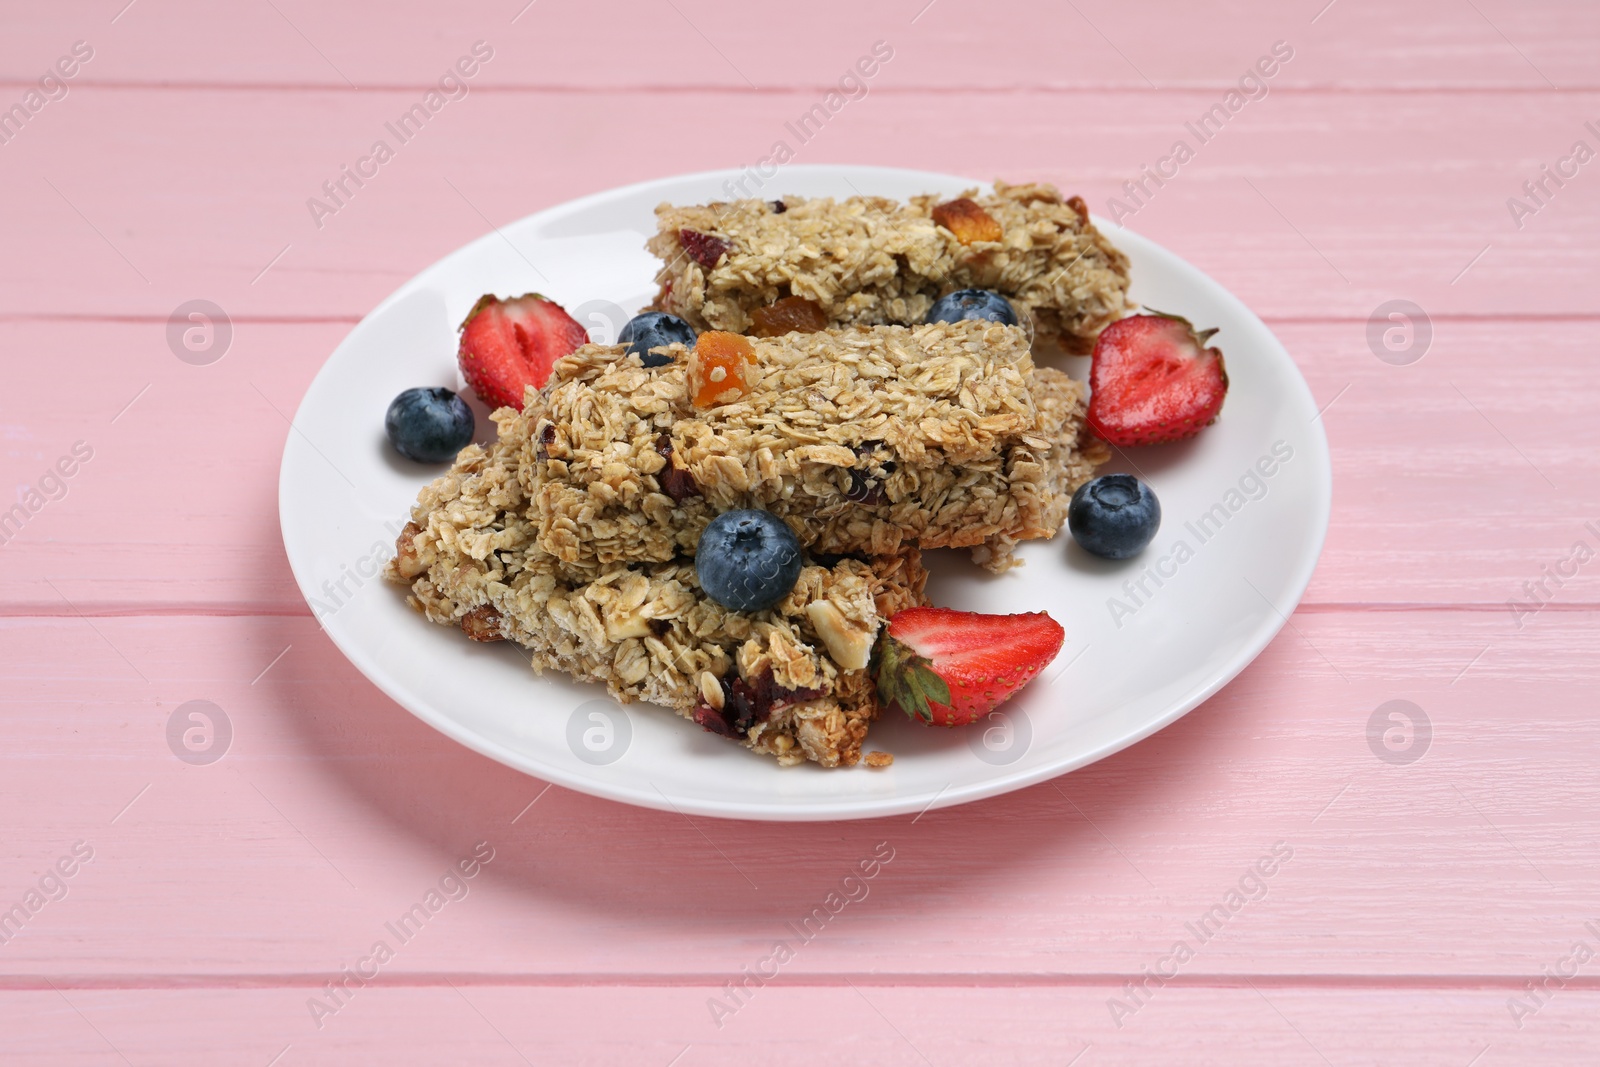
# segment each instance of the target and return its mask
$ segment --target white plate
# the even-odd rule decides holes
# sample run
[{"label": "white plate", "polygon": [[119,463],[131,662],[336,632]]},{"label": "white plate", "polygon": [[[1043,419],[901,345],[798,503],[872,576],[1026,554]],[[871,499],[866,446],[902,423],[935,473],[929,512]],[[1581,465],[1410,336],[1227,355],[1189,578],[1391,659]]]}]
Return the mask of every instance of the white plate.
[{"label": "white plate", "polygon": [[[533,674],[514,646],[477,644],[410,611],[399,588],[377,577],[420,486],[440,471],[401,460],[387,447],[381,422],[389,400],[407,386],[455,384],[455,328],[480,294],[539,291],[561,302],[604,341],[651,296],[655,261],[642,247],[658,202],[697,203],[730,198],[723,184],[740,173],[723,171],[663,179],[589,196],[527,217],[450,254],[404,285],[353,329],[314,380],[298,411],[280,469],[280,514],[287,553],[297,580],[330,637],[363,674],[404,707],[445,734],[503,763],[572,789],[646,807],[717,816],[778,820],[858,819],[945,807],[1018,789],[1099,760],[1168,725],[1233,679],[1276,635],[1310,580],[1326,533],[1332,489],[1327,443],[1309,389],[1281,344],[1238,299],[1181,259],[1126,230],[1099,223],[1131,259],[1135,300],[1219,329],[1232,385],[1221,419],[1191,442],[1135,451],[1109,468],[1139,472],[1157,491],[1165,519],[1156,540],[1138,559],[1117,564],[1087,556],[1065,534],[1021,548],[1026,565],[996,579],[952,553],[931,553],[930,595],[937,604],[987,612],[1047,611],[1067,629],[1067,644],[1056,662],[987,724],[961,731],[932,730],[895,717],[875,724],[868,746],[895,754],[888,770],[782,768],[657,707],[611,703],[601,687]],[[875,167],[791,166],[754,196],[955,193],[980,183],[946,175]],[[480,414],[480,440],[494,429]]]}]

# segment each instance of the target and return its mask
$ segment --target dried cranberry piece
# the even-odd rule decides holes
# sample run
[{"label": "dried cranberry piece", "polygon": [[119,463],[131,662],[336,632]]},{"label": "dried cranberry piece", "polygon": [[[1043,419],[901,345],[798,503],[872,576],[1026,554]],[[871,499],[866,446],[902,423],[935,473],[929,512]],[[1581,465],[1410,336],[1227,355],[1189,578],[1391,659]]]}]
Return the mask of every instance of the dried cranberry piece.
[{"label": "dried cranberry piece", "polygon": [[709,732],[728,737],[735,736],[731,727],[723,717],[722,713],[712,708],[708,704],[700,703],[692,711],[693,721]]},{"label": "dried cranberry piece", "polygon": [[[845,494],[846,499],[852,502],[872,506],[883,503],[884,495],[882,483],[863,471],[852,468],[848,471],[850,478],[850,485]],[[866,459],[882,446],[882,442],[873,441],[863,443],[854,449],[859,458]],[[885,473],[892,473],[895,467],[894,461],[885,461],[881,465]]]},{"label": "dried cranberry piece", "polygon": [[731,243],[720,237],[684,228],[679,230],[679,241],[688,255],[705,270],[709,271],[715,267],[722,257],[732,249]]},{"label": "dried cranberry piece", "polygon": [[772,712],[792,704],[818,698],[825,694],[822,689],[789,689],[777,685],[770,671],[765,673],[752,684],[735,674],[721,679],[724,701],[720,712],[702,701],[692,711],[694,722],[711,732],[730,737],[745,737],[753,726],[766,720]]},{"label": "dried cranberry piece", "polygon": [[661,433],[655,443],[655,450],[666,461],[666,465],[657,477],[663,492],[676,502],[680,502],[690,496],[700,495],[698,488],[690,472],[676,465],[670,433]]}]

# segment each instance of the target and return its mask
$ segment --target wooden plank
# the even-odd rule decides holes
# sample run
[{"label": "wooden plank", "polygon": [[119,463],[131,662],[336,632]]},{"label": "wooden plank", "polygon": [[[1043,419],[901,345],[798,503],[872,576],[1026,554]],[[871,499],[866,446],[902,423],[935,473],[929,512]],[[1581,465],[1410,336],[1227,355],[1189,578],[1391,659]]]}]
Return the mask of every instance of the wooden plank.
[{"label": "wooden plank", "polygon": [[[1599,550],[1600,480],[1589,391],[1595,334],[1590,323],[1502,322],[1440,318],[1429,354],[1409,367],[1384,364],[1367,347],[1365,322],[1280,322],[1275,328],[1302,368],[1321,405],[1334,454],[1335,504],[1329,540],[1307,599],[1309,604],[1473,604],[1499,611],[1508,630],[1518,620],[1507,604],[1570,606],[1600,602],[1600,570],[1567,562],[1577,541]],[[0,473],[10,485],[34,487],[80,440],[95,453],[14,538],[0,548],[0,608],[11,614],[148,611],[307,613],[284,560],[276,518],[276,473],[289,418],[314,374],[349,324],[238,322],[229,354],[208,367],[185,365],[167,349],[164,322],[90,322],[72,326],[74,344],[120,357],[96,373],[93,389],[66,403],[59,364],[48,360],[19,360],[7,381],[14,407],[0,443]],[[0,345],[13,352],[45,352],[60,342],[61,323],[0,321]],[[1527,353],[1524,371],[1509,373],[1508,353]],[[381,411],[351,409],[377,430]],[[1555,586],[1545,568],[1576,570]],[[441,353],[441,382],[450,382],[450,356]],[[1543,594],[1523,588],[1544,581]]]},{"label": "wooden plank", "polygon": [[339,89],[427,85],[480,38],[496,52],[477,79],[484,85],[586,88],[713,86],[732,89],[828,86],[879,39],[896,49],[881,85],[933,94],[953,89],[1227,87],[1278,39],[1293,44],[1296,56],[1273,80],[1284,87],[1518,89],[1595,85],[1591,53],[1600,22],[1587,4],[1516,5],[1503,0],[1479,0],[1477,8],[1435,0],[1392,5],[1366,0],[1290,9],[1262,0],[1206,8],[1165,0],[1123,6],[1104,0],[1006,10],[979,18],[962,5],[921,1],[884,7],[816,0],[801,17],[776,17],[727,0],[692,0],[640,8],[613,0],[585,4],[466,1],[445,9],[412,0],[389,5],[379,18],[359,6],[329,6],[294,0],[230,11],[226,18],[196,0],[92,11],[77,7],[44,7],[15,13],[0,66],[5,81],[32,81],[77,40],[89,40],[97,51],[78,77],[85,83],[320,86]]},{"label": "wooden plank", "polygon": [[[0,263],[0,316],[131,316],[162,322],[185,300],[209,298],[238,319],[358,317],[419,269],[499,223],[599,189],[672,173],[755,164],[784,139],[798,163],[877,160],[914,168],[949,169],[948,143],[923,132],[940,128],[985,129],[986,153],[965,165],[980,176],[1053,180],[1080,192],[1102,214],[1131,179],[1147,181],[1143,208],[1123,221],[1201,266],[1266,317],[1365,319],[1394,297],[1416,301],[1432,315],[1594,316],[1600,309],[1592,279],[1600,269],[1600,184],[1581,170],[1534,215],[1513,220],[1506,201],[1569,151],[1600,111],[1598,93],[1457,95],[1417,93],[1281,94],[1248,106],[1159,188],[1140,169],[1157,163],[1216,98],[1207,92],[1098,92],[1071,99],[1024,90],[996,102],[952,93],[868,96],[802,145],[785,125],[812,104],[804,93],[484,93],[447,106],[332,217],[315,218],[306,203],[368,151],[416,94],[402,91],[189,93],[151,88],[83,88],[39,115],[8,145],[0,182],[0,226],[26,254]],[[674,129],[685,113],[697,116],[697,136],[656,138],[649,154],[625,150],[630,131]],[[118,182],[99,180],[108,155],[117,159]],[[560,167],[517,164],[552,154],[564,160]],[[477,159],[504,150],[503,165],[478,166]]]},{"label": "wooden plank", "polygon": [[[218,981],[333,974],[357,960],[482,840],[495,857],[396,952],[392,974],[577,977],[730,975],[763,956],[885,841],[894,854],[859,898],[808,938],[794,975],[999,976],[1137,974],[1187,940],[1194,948],[1185,975],[1430,975],[1499,982],[1537,975],[1600,920],[1593,894],[1596,721],[1576,694],[1594,690],[1600,613],[1549,613],[1514,637],[1501,617],[1472,612],[1302,614],[1249,670],[1204,707],[1142,744],[1058,781],[927,817],[781,827],[641,811],[544,785],[464,750],[405,714],[360,677],[304,617],[35,619],[0,621],[0,802],[10,815],[0,902],[9,907],[81,839],[95,854],[5,947],[0,973],[145,984],[150,975]],[[166,737],[173,710],[195,699],[215,702],[231,723],[231,747],[209,766],[179,762]],[[1407,765],[1378,758],[1369,735],[1373,712],[1395,698],[1415,702],[1432,725],[1424,757]]]},{"label": "wooden plank", "polygon": [[12,994],[0,1002],[0,1051],[8,1063],[70,1067],[126,1062],[291,1067],[350,1063],[524,1065],[532,1063],[704,1065],[849,1063],[1018,1065],[1050,1067],[1071,1063],[1171,1064],[1174,1047],[1195,1067],[1275,1067],[1284,1063],[1485,1064],[1503,1063],[1590,1064],[1600,997],[1594,989],[1562,989],[1518,1031],[1504,1005],[1512,991],[1498,988],[1284,989],[1265,982],[1226,988],[1167,986],[1117,1029],[1105,1004],[1123,991],[1105,982],[1058,988],[885,987],[864,976],[826,986],[799,985],[785,976],[757,990],[717,1028],[706,1005],[728,996],[717,987],[514,987],[466,984],[358,989],[319,1030],[310,1022],[309,989],[52,991]]}]

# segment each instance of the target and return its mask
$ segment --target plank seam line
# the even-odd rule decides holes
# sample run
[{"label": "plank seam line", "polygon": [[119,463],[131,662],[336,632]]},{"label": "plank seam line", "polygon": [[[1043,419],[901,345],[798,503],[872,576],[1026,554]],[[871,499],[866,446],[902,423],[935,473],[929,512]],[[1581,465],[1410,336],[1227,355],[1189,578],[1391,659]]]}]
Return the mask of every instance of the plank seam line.
[{"label": "plank seam line", "polygon": [[[1181,975],[1165,985],[1198,989],[1245,989],[1253,986],[1278,989],[1391,991],[1402,989],[1500,992],[1521,991],[1541,974],[1421,975],[1415,974],[1289,975]],[[0,976],[0,991],[76,990],[241,989],[321,988],[330,978],[329,972],[296,972],[277,974],[132,974],[76,975],[15,974]],[[1115,988],[1144,976],[1136,973],[1029,974],[893,973],[834,972],[805,975],[785,975],[772,985],[844,989],[850,986],[946,988]],[[428,972],[382,976],[370,984],[400,988],[427,988],[447,986],[669,988],[719,987],[731,977],[726,972],[615,975],[572,973],[532,974],[496,974],[477,972]],[[1565,980],[1564,990],[1600,992],[1600,976],[1579,976]]]},{"label": "plank seam line", "polygon": [[[419,94],[435,87],[433,83],[370,83],[357,87],[339,83],[309,82],[231,82],[100,79],[73,82],[73,90],[94,90],[170,92],[256,92],[366,94],[385,93]],[[722,94],[751,96],[820,95],[837,88],[834,84],[792,84],[777,86],[749,86],[726,84],[644,84],[623,87],[528,83],[519,85],[474,85],[472,94],[497,95],[532,94],[569,95],[668,95]],[[886,86],[872,90],[876,94],[896,96],[1003,95],[1034,94],[1062,96],[1132,94],[1148,96],[1188,94],[1214,95],[1236,88],[1233,82],[1150,85],[1131,84],[1109,87],[1102,85],[996,85],[954,86],[947,84]],[[1357,86],[1326,83],[1275,87],[1272,93],[1301,96],[1421,96],[1434,95],[1477,96],[1510,94],[1556,96],[1599,93],[1600,86],[1581,85],[1552,88],[1542,85],[1513,85],[1486,87],[1479,85],[1430,85]],[[36,79],[0,78],[0,89],[19,90],[36,87]]]}]

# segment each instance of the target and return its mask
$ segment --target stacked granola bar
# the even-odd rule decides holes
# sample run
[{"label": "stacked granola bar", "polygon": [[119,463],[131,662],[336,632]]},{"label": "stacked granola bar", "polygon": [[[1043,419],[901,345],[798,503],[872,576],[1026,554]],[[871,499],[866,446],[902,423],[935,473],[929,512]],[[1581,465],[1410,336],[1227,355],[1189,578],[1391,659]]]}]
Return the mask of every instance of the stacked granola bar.
[{"label": "stacked granola bar", "polygon": [[1031,316],[1036,332],[1070,352],[1088,352],[1101,328],[1122,315],[1127,307],[1128,260],[1094,227],[1082,199],[1064,198],[1052,185],[995,183],[992,196],[970,191],[953,201],[925,195],[907,203],[881,198],[749,200],[686,207],[663,205],[657,209],[658,232],[647,245],[662,260],[655,307],[684,318],[697,328],[749,332],[755,312],[789,296],[810,300],[835,324],[920,323],[940,294],[963,288],[991,289],[1008,298],[1020,314]]},{"label": "stacked granola bar", "polygon": [[713,516],[734,508],[761,508],[782,517],[813,552],[883,557],[911,543],[922,548],[969,547],[978,561],[996,572],[1010,567],[1017,542],[1054,535],[1064,518],[1069,495],[1104,459],[1103,447],[1083,433],[1082,388],[1062,372],[1034,368],[1024,330],[987,322],[966,321],[909,327],[880,325],[752,340],[754,380],[748,397],[701,411],[690,399],[693,354],[677,345],[673,363],[652,369],[614,347],[588,345],[557,363],[548,386],[532,399],[525,415],[535,426],[522,469],[525,489],[536,504],[539,547],[565,562],[666,561],[692,551]]},{"label": "stacked granola bar", "polygon": [[461,628],[469,638],[482,641],[512,640],[531,652],[534,670],[553,669],[605,685],[618,700],[661,703],[786,765],[811,760],[825,766],[854,765],[877,705],[866,656],[882,622],[902,608],[922,603],[926,575],[915,546],[872,559],[812,559],[787,597],[772,609],[752,615],[728,611],[701,593],[692,559],[649,563],[564,562],[538,547],[534,510],[521,484],[532,422],[508,407],[495,413],[499,439],[486,448],[473,445],[461,451],[450,472],[423,489],[385,576],[410,587],[410,603],[434,622]]}]

